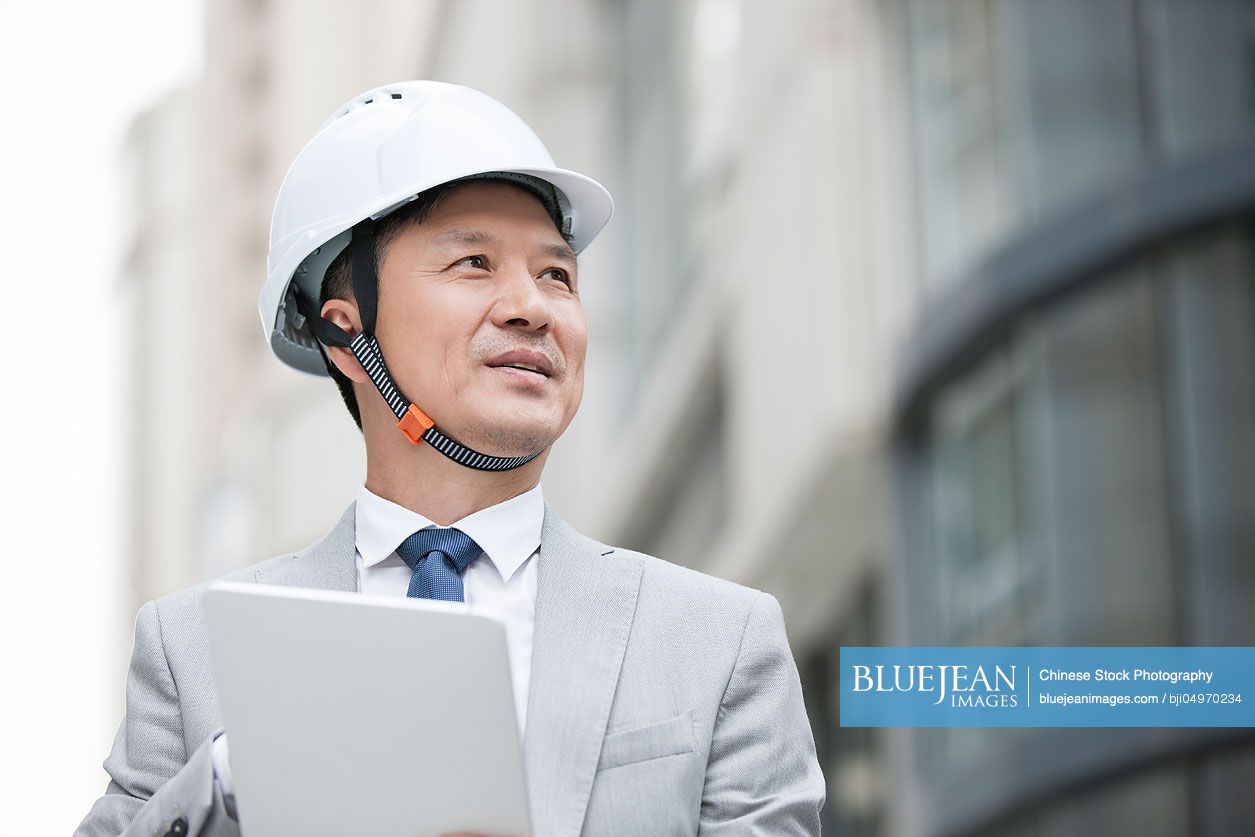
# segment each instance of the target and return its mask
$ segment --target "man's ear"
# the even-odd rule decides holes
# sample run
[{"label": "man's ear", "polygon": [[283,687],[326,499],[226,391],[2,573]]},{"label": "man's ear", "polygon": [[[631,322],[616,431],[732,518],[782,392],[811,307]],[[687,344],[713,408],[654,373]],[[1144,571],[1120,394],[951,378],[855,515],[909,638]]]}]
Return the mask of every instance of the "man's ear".
[{"label": "man's ear", "polygon": [[[326,301],[321,310],[321,317],[338,326],[351,336],[356,334],[361,330],[359,312],[354,301],[333,298]],[[352,381],[358,383],[369,383],[369,377],[352,352],[348,348],[325,346],[328,356],[342,374]]]}]

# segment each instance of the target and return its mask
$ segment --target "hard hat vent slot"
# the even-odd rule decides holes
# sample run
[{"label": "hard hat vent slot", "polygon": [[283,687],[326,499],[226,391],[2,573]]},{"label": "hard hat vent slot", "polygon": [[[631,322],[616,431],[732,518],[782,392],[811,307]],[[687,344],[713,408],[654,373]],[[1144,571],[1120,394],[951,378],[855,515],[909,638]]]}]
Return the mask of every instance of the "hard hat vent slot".
[{"label": "hard hat vent slot", "polygon": [[400,99],[402,98],[402,94],[400,93],[392,93],[390,94],[392,99]]}]

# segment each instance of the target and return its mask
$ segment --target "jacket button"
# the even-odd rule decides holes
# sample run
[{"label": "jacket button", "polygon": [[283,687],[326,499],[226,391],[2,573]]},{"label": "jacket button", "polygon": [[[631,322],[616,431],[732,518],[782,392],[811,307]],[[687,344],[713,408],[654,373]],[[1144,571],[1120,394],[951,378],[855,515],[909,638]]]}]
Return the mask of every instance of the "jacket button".
[{"label": "jacket button", "polygon": [[164,837],[185,837],[188,833],[188,821],[183,817],[178,817],[171,825]]}]

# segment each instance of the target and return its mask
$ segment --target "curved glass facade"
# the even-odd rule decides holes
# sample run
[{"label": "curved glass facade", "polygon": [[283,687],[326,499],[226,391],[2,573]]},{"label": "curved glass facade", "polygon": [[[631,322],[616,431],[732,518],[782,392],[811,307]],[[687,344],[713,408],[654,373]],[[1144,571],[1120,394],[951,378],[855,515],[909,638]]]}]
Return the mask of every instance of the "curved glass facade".
[{"label": "curved glass facade", "polygon": [[[1000,645],[1255,645],[1255,353],[1255,228],[1237,223],[1155,250],[1058,303],[1022,317],[970,367],[938,389],[903,442],[904,494],[909,532],[910,636],[911,644]],[[1248,770],[1255,753],[1223,761],[1208,754],[1235,743],[1220,735],[1203,742],[1183,730],[1156,759],[1179,757],[1174,768],[1149,766],[1139,756],[1153,730],[1114,730],[1078,737],[1058,756],[1059,775],[1047,776],[1013,766],[1028,753],[1049,753],[1060,742],[1058,730],[924,730],[916,735],[919,771],[940,799],[962,791],[966,777],[987,774],[990,760],[1006,762],[1004,777],[1017,786],[1002,795],[1008,804],[1041,808],[1034,822],[1069,822],[1070,805],[1053,798],[1058,783],[1114,773],[1109,801],[1090,783],[1075,805],[1136,814],[1143,793],[1178,812],[1236,813],[1250,803],[1225,771]],[[1205,833],[1171,826],[1179,818],[1163,814],[1145,831],[1134,817],[1120,831],[1143,834]],[[1042,825],[1040,834],[1079,833]]]},{"label": "curved glass facade", "polygon": [[[1255,192],[1219,217],[1179,217],[1176,227],[1137,239],[1097,243],[1107,254],[1082,273],[1044,277],[1059,288],[985,321],[964,316],[955,301],[975,287],[998,291],[1001,257],[1033,237],[1038,251],[1066,252],[1078,243],[1064,234],[1043,242],[1041,231],[1109,225],[1133,179],[1222,157],[1255,140],[1255,4],[1238,0],[1086,2],[1082,0],[905,0],[899,7],[911,122],[920,332],[945,332],[954,355],[903,401],[896,443],[902,548],[899,635],[912,645],[1255,645]],[[1049,836],[1083,834],[1246,834],[1254,821],[1255,737],[1249,730],[974,730],[912,731],[909,765],[928,833]],[[1171,204],[1186,191],[1155,196]],[[922,339],[908,353],[939,345]]]},{"label": "curved glass facade", "polygon": [[962,282],[978,259],[1019,232],[1124,181],[1144,168],[1202,155],[1255,131],[1255,7],[1245,0],[957,0],[903,0],[899,15],[906,57],[918,241],[917,279],[925,294],[934,295]]}]

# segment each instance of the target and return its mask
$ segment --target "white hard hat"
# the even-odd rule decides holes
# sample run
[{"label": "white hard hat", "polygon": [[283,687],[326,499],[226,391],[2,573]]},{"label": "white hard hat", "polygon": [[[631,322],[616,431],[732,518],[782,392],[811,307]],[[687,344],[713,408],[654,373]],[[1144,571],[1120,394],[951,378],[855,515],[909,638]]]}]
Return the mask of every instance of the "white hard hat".
[{"label": "white hard hat", "polygon": [[326,376],[325,361],[305,317],[297,309],[295,293],[303,295],[306,310],[316,314],[322,279],[331,261],[349,244],[352,227],[367,218],[380,218],[432,187],[476,175],[503,174],[552,186],[565,237],[577,253],[585,248],[609,220],[614,204],[607,190],[589,177],[557,167],[541,141],[517,115],[491,97],[467,87],[432,81],[411,81],[382,86],[363,93],[338,108],[292,163],[278,194],[271,223],[267,279],[260,296],[259,311],[268,342],[278,358],[295,369]]}]

